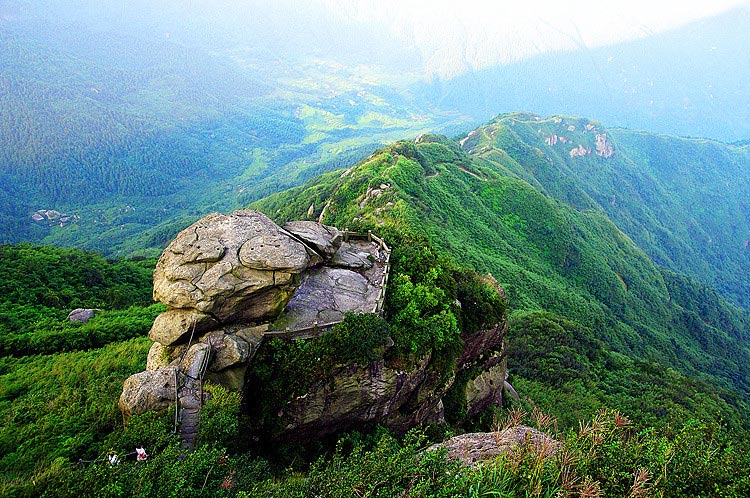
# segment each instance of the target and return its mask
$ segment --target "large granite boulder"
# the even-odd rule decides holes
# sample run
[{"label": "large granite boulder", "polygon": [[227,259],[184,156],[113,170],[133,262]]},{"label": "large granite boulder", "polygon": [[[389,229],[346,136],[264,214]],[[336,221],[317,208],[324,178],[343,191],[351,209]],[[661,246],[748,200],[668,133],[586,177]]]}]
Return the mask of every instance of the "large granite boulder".
[{"label": "large granite boulder", "polygon": [[343,237],[340,231],[334,227],[327,226],[313,221],[293,221],[284,224],[282,228],[300,239],[308,246],[313,248],[325,260],[329,260],[337,252],[343,241]]},{"label": "large granite boulder", "polygon": [[299,282],[298,275],[309,265],[310,257],[305,246],[260,212],[244,210],[227,215],[215,213],[200,220],[178,234],[162,254],[155,268],[153,297],[171,308],[192,309],[212,316],[222,322],[262,320],[279,314],[293,294]]},{"label": "large granite boulder", "polygon": [[134,414],[141,414],[153,410],[163,410],[176,401],[176,380],[178,384],[180,374],[175,366],[153,370],[147,370],[133,375],[126,379],[119,401],[119,407],[124,416],[128,417]]},{"label": "large granite boulder", "polygon": [[[331,260],[342,245],[342,235],[337,229],[313,222],[294,222],[286,225],[289,231],[281,228],[260,212],[244,210],[228,214],[211,214],[179,233],[161,255],[154,272],[154,298],[171,308],[157,317],[148,336],[154,342],[147,358],[147,371],[133,376],[125,382],[120,404],[123,413],[128,414],[161,409],[174,400],[174,380],[161,382],[167,377],[173,378],[175,370],[188,378],[205,374],[207,379],[235,390],[242,390],[247,365],[255,354],[270,323],[282,313],[299,286],[302,274],[310,267]],[[331,300],[336,312],[334,319],[340,321],[345,311],[359,311],[359,303],[371,307],[372,296],[360,294],[347,299],[331,294]],[[347,291],[350,281],[377,295],[366,277],[354,273],[331,280],[328,285]],[[320,319],[314,311],[309,324],[300,322],[300,318],[293,318],[291,323],[303,327]],[[372,278],[381,282],[381,274],[374,274]]]}]

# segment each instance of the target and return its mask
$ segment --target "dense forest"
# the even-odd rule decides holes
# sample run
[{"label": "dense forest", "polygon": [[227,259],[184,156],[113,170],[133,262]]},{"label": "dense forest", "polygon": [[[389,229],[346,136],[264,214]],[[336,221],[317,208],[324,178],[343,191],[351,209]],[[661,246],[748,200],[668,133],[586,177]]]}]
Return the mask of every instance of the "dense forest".
[{"label": "dense forest", "polygon": [[[750,497],[750,150],[747,87],[750,10],[745,7],[656,35],[579,51],[554,51],[445,78],[429,73],[449,52],[421,52],[397,39],[411,24],[315,13],[316,2],[247,3],[163,2],[126,2],[113,14],[104,1],[0,1],[0,467],[0,496],[455,497],[519,496]],[[179,442],[176,407],[126,418],[117,407],[124,380],[146,368],[152,322],[167,308],[152,298],[155,259],[179,231],[210,212],[256,208],[277,222],[309,220],[383,237],[391,248],[391,273],[382,315],[350,315],[317,340],[270,339],[262,343],[246,373],[243,393],[207,382],[197,445],[188,452]],[[377,423],[328,428],[325,438],[285,439],[280,413],[317,384],[333,384],[337,367],[379,363],[405,371],[426,358],[426,373],[446,386],[438,400],[446,422],[400,431]],[[478,363],[457,366],[461,348],[487,323],[503,328],[508,343],[485,348],[483,356],[507,359],[508,381],[519,395],[469,415],[465,391],[480,370]],[[432,445],[460,435],[488,432],[494,442],[532,427],[548,437],[541,447],[528,438],[513,450],[476,465],[465,465]],[[461,68],[490,54],[466,41]],[[92,311],[88,321],[70,320],[69,313],[78,308]],[[135,446],[144,444],[150,458],[136,463]],[[117,466],[106,461],[110,451],[120,455]]]},{"label": "dense forest", "polygon": [[327,87],[310,86],[306,80],[292,78],[282,83],[271,78],[275,71],[300,71],[292,62],[264,65],[265,54],[246,68],[236,68],[230,58],[164,40],[152,41],[134,35],[115,40],[100,31],[61,23],[43,27],[39,20],[0,24],[0,42],[5,48],[0,56],[0,104],[4,110],[0,118],[0,177],[5,187],[0,194],[0,243],[30,241],[93,250],[108,255],[132,255],[136,250],[152,258],[183,225],[202,214],[239,208],[251,201],[360,159],[375,145],[443,123],[461,121],[454,116],[411,119],[420,112],[408,97],[385,85],[354,79],[348,70],[313,66],[305,71],[326,73]]},{"label": "dense forest", "polygon": [[[0,243],[27,241],[92,250],[110,256],[144,255],[152,258],[181,227],[209,212],[230,210],[366,157],[374,147],[420,133],[438,131],[450,136],[482,123],[501,110],[532,109],[538,113],[567,112],[596,117],[608,123],[732,141],[746,139],[745,109],[730,102],[746,102],[740,76],[747,71],[747,59],[739,48],[746,44],[748,30],[736,28],[749,18],[746,9],[656,37],[589,51],[584,55],[566,52],[539,56],[520,63],[478,71],[447,80],[421,81],[398,51],[393,52],[394,66],[369,61],[374,54],[352,46],[347,37],[388,44],[365,24],[349,30],[331,29],[332,19],[318,19],[324,37],[305,47],[266,40],[273,14],[261,11],[252,22],[260,42],[240,47],[232,46],[233,30],[224,30],[214,39],[189,39],[190,26],[177,26],[146,14],[162,6],[137,9],[132,22],[108,18],[102,23],[75,18],[84,12],[53,2],[26,4],[13,0],[3,4],[8,13],[0,21],[0,65],[5,69],[0,76],[0,138],[4,146],[0,152]],[[344,61],[325,57],[325,38],[333,35],[348,48]],[[638,163],[643,151],[622,141],[622,152]],[[674,53],[687,50],[698,62],[686,66]],[[690,273],[698,262],[675,261],[677,271]],[[708,275],[711,285],[720,286],[727,275]],[[565,76],[573,65],[582,69],[575,80]],[[305,16],[297,5],[287,16]],[[662,264],[662,255],[646,250]],[[670,71],[682,75],[678,78],[664,76]],[[645,52],[648,61],[635,62]],[[514,85],[524,80],[523,91]],[[626,230],[640,245],[638,236]]]},{"label": "dense forest", "polygon": [[[143,368],[149,343],[144,336],[162,306],[150,304],[150,276],[154,260],[107,260],[92,253],[27,245],[3,246],[2,361],[2,461],[5,494],[50,496],[193,493],[199,495],[344,496],[353,494],[433,496],[495,492],[538,494],[601,492],[617,497],[632,492],[681,496],[709,495],[744,496],[747,492],[747,408],[749,315],[698,280],[658,265],[595,204],[565,203],[541,186],[542,171],[520,141],[509,141],[499,128],[477,132],[500,139],[477,154],[477,144],[429,134],[382,149],[348,169],[316,177],[305,186],[268,197],[252,205],[280,221],[321,217],[325,223],[380,233],[393,244],[396,277],[387,296],[385,321],[353,322],[317,345],[270,343],[249,375],[257,376],[258,399],[280,402],[326,372],[325,364],[338,356],[370,358],[385,333],[396,340],[392,355],[431,351],[451,357],[457,337],[455,327],[468,328],[477,320],[452,305],[465,280],[460,265],[494,277],[507,294],[507,304],[477,305],[476,313],[496,309],[509,315],[509,379],[524,398],[463,423],[462,405],[446,397],[446,416],[454,425],[430,427],[401,436],[374,427],[345,433],[311,447],[272,444],[272,450],[242,438],[243,430],[264,420],[262,403],[250,421],[239,396],[212,385],[213,396],[202,415],[202,444],[182,460],[170,414],[135,416],[125,426],[114,404],[126,376]],[[459,466],[440,453],[422,456],[428,443],[465,431],[509,427],[526,422],[554,435],[566,449],[551,457],[528,449],[477,468]],[[144,466],[127,461],[113,469],[101,460],[111,448],[126,456],[138,443],[147,445],[153,458]],[[89,323],[69,323],[67,313],[76,306],[101,309]],[[580,188],[568,194],[594,200]]]}]

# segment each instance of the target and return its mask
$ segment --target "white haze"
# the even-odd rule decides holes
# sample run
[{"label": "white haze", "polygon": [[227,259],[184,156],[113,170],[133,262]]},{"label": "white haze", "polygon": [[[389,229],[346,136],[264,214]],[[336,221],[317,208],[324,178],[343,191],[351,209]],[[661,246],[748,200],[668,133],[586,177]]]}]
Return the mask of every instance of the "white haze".
[{"label": "white haze", "polygon": [[557,0],[501,1],[361,0],[319,0],[343,22],[373,22],[386,28],[388,34],[417,49],[422,57],[426,75],[452,76],[473,69],[512,62],[548,52],[590,48],[643,37],[677,27],[704,17],[716,15],[737,6],[750,4],[745,0],[719,0],[708,2],[701,0],[623,0],[609,1],[592,0],[561,1]]},{"label": "white haze", "polygon": [[247,49],[262,50],[285,58],[315,56],[355,63],[381,64],[393,71],[414,72],[428,78],[454,76],[468,71],[521,60],[552,51],[584,49],[647,36],[737,7],[750,5],[750,0],[681,0],[552,1],[548,0],[495,1],[393,0],[250,0],[240,1],[218,0],[119,0],[70,0],[25,4],[38,15],[94,24],[104,29],[133,31],[143,35],[171,37],[175,41],[227,50]]}]

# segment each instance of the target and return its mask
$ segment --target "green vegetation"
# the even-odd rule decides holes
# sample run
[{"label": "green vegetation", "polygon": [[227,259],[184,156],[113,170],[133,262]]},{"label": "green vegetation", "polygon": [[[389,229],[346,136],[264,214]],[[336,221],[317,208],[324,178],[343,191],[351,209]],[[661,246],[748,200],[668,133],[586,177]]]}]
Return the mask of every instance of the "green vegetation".
[{"label": "green vegetation", "polygon": [[283,429],[277,415],[289,401],[308,392],[311,386],[328,382],[347,365],[356,364],[362,367],[382,360],[385,366],[401,370],[412,369],[429,354],[430,360],[429,369],[441,379],[447,380],[456,372],[456,361],[461,351],[462,334],[473,334],[482,328],[494,326],[506,320],[506,304],[494,286],[471,270],[457,268],[447,258],[439,257],[426,240],[395,237],[389,240],[392,244],[392,270],[386,298],[385,318],[369,315],[347,314],[344,321],[316,340],[290,340],[275,338],[262,344],[247,372],[244,410],[248,415],[248,430],[266,446],[279,444],[274,440]]},{"label": "green vegetation", "polygon": [[[679,138],[619,129],[607,130],[600,123],[585,119],[558,116],[542,119],[537,116],[518,113],[500,116],[472,134],[465,144],[481,163],[504,165],[507,174],[524,180],[539,190],[578,209],[593,209],[605,214],[657,264],[694,277],[713,287],[726,297],[745,308],[749,307],[750,257],[747,242],[750,238],[750,221],[748,207],[750,152],[709,140]],[[611,157],[604,157],[597,154],[597,136],[611,146]],[[569,152],[581,144],[587,154],[573,157]]]},{"label": "green vegetation", "polygon": [[[35,485],[24,483],[13,489],[18,495],[37,493],[42,496],[169,496],[306,497],[310,496],[337,497],[363,496],[386,497],[406,495],[415,497],[548,496],[704,496],[743,497],[750,491],[747,460],[748,442],[720,425],[689,420],[682,424],[663,429],[638,429],[628,418],[616,411],[602,411],[575,429],[556,434],[560,444],[555,451],[530,444],[519,445],[513,452],[490,460],[477,467],[463,466],[447,458],[443,450],[425,452],[429,441],[423,432],[414,430],[400,440],[381,430],[367,436],[354,432],[342,437],[330,455],[316,460],[304,474],[289,468],[273,475],[268,462],[245,454],[235,454],[208,443],[199,445],[195,451],[184,455],[169,434],[169,428],[153,420],[138,419],[123,433],[131,437],[143,430],[160,435],[148,461],[140,464],[127,460],[114,467],[102,461],[75,470],[58,459]],[[547,432],[554,431],[555,420],[536,409],[530,418],[523,410],[515,410],[497,427],[501,431],[511,431],[520,423],[530,423]],[[212,389],[223,413],[238,409],[238,400],[217,389]],[[203,425],[222,428],[225,432],[213,434],[221,439],[236,434],[236,428],[206,416],[202,420]],[[210,412],[213,399],[205,408]]]},{"label": "green vegetation", "polygon": [[[747,313],[728,304],[719,295],[657,266],[598,209],[579,210],[542,194],[526,181],[507,176],[508,168],[486,159],[473,160],[446,139],[426,136],[415,143],[401,142],[370,157],[344,174],[326,174],[315,183],[287,194],[278,194],[254,205],[282,221],[305,217],[311,203],[315,207],[314,219],[324,210],[323,221],[333,225],[375,230],[397,239],[399,233],[416,233],[427,238],[439,251],[480,272],[490,274],[504,287],[512,310],[546,311],[572,322],[582,330],[589,330],[605,349],[629,359],[667,366],[683,375],[706,383],[703,392],[722,388],[738,394],[723,398],[731,400],[733,418],[747,408],[741,393],[748,393],[749,324]],[[588,412],[591,417],[601,402],[592,397]],[[715,413],[725,409],[723,402],[711,406]],[[516,370],[513,357],[508,361],[512,373]],[[626,376],[635,363],[617,375]],[[432,163],[428,156],[442,162]]]},{"label": "green vegetation", "polygon": [[[99,347],[109,343],[145,335],[157,314],[164,310],[162,306],[152,304],[150,287],[154,261],[109,261],[98,255],[77,250],[27,245],[16,246],[0,245],[0,271],[4,276],[0,284],[0,355],[16,355],[45,354]],[[75,308],[98,309],[97,315],[86,323],[68,321],[66,315]]]},{"label": "green vegetation", "polygon": [[246,376],[245,410],[248,414],[247,421],[254,433],[269,441],[282,430],[277,413],[293,398],[304,394],[315,382],[325,382],[333,374],[336,367],[350,363],[365,365],[383,358],[387,339],[390,332],[390,325],[383,320],[370,315],[347,314],[344,321],[316,340],[288,340],[276,338],[265,342],[256,355]]},{"label": "green vegetation", "polygon": [[0,358],[0,431],[0,466],[3,470],[3,486],[25,485],[36,474],[43,475],[62,466],[68,467],[80,458],[91,460],[104,455],[109,448],[105,438],[116,428],[122,428],[122,419],[116,404],[124,381],[130,374],[143,369],[150,342],[142,337],[109,345],[97,350],[18,358]]},{"label": "green vegetation", "polygon": [[608,407],[628,414],[639,427],[662,427],[679,424],[693,417],[699,417],[703,420],[721,420],[726,424],[736,427],[746,427],[748,422],[744,410],[745,402],[736,390],[728,389],[688,376],[661,362],[647,359],[632,358],[611,350],[590,329],[551,313],[536,311],[517,311],[511,315],[511,336],[508,353],[513,375],[511,379],[515,388],[533,401],[541,410],[556,414],[562,427],[575,427],[579,421],[593,417],[601,407]]},{"label": "green vegetation", "polygon": [[[75,250],[26,245],[14,246],[0,246],[0,270],[4,276],[0,284],[0,420],[0,466],[3,470],[3,487],[24,486],[32,474],[45,475],[58,469],[63,462],[93,459],[105,452],[109,435],[123,424],[116,402],[124,379],[131,374],[144,368],[146,353],[151,344],[145,337],[156,315],[163,310],[163,306],[151,304],[151,277],[154,261],[109,261],[98,255]],[[70,323],[66,315],[75,307],[102,308],[88,323]]]},{"label": "green vegetation", "polygon": [[[330,174],[288,196],[280,193],[254,205],[282,220],[302,217],[312,203],[316,219],[322,212],[324,222],[386,233],[417,233],[428,238],[440,251],[481,272],[490,272],[505,290],[512,310],[508,361],[513,385],[523,394],[557,417],[562,427],[575,427],[579,421],[592,417],[603,407],[617,408],[628,414],[641,427],[665,427],[697,416],[704,420],[720,420],[733,427],[747,427],[749,320],[746,312],[733,306],[701,283],[657,266],[592,203],[579,210],[544,195],[513,171],[520,163],[498,153],[499,161],[470,158],[447,139],[427,136],[414,143],[403,142],[380,151],[342,175]],[[461,407],[446,402],[446,414],[460,417]],[[419,261],[419,244],[413,244],[409,260]],[[519,160],[528,163],[537,157],[533,151]],[[540,156],[539,166],[548,163]]]},{"label": "green vegetation", "polygon": [[[202,417],[202,439],[194,452],[183,455],[172,433],[172,413],[136,416],[123,428],[115,402],[125,377],[142,369],[149,343],[142,338],[160,307],[149,304],[152,261],[111,261],[79,251],[28,246],[0,246],[5,281],[0,282],[0,336],[4,355],[0,360],[0,463],[5,475],[1,491],[9,495],[270,496],[493,496],[746,496],[748,492],[748,395],[750,391],[750,318],[746,310],[733,306],[702,277],[722,271],[708,256],[702,270],[685,277],[676,257],[662,261],[652,254],[679,243],[678,231],[653,240],[648,251],[603,205],[612,184],[604,159],[590,155],[572,158],[527,143],[526,133],[548,133],[555,120],[532,129],[530,117],[515,116],[516,124],[497,122],[471,135],[463,145],[434,134],[384,148],[347,170],[326,173],[305,185],[252,204],[279,221],[322,218],[324,223],[382,235],[392,247],[392,269],[383,318],[354,314],[316,341],[271,340],[263,344],[249,370],[245,398],[214,385]],[[406,370],[430,352],[432,373],[456,381],[443,400],[450,428],[425,428],[398,438],[382,429],[333,435],[336,441],[283,447],[277,443],[279,411],[294,396],[303,395],[313,384],[329,382],[338,365],[378,361]],[[508,350],[510,381],[523,398],[467,419],[460,392],[476,370],[454,371],[462,340],[509,315]],[[478,467],[462,467],[439,453],[424,454],[429,441],[469,429],[508,428],[522,421],[524,410],[533,414],[531,423],[556,437],[562,446],[546,457],[530,445]],[[152,457],[143,465],[127,461],[114,468],[99,461],[78,469],[75,461],[102,458],[111,448],[125,455],[139,442],[146,445]],[[642,210],[622,210],[640,228],[662,218],[655,194]],[[104,309],[87,324],[69,324],[65,316],[74,306]],[[584,149],[597,147],[594,132],[582,135]],[[638,179],[633,162],[618,165]],[[169,238],[169,229],[153,234],[153,241]],[[617,199],[618,205],[637,206],[636,200]],[[248,441],[247,434],[260,434],[264,440]],[[732,269],[742,260],[728,255]],[[594,123],[575,121],[577,130]],[[709,254],[695,250],[689,259]]]}]

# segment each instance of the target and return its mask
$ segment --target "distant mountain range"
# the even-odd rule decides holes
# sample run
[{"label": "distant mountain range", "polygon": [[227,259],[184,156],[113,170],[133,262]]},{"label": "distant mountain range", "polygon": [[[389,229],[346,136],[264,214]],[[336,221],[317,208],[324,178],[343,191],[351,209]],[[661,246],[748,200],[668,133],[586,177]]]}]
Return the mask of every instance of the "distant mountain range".
[{"label": "distant mountain range", "polygon": [[[45,10],[5,1],[0,26],[0,101],[3,111],[0,117],[0,242],[29,241],[93,249],[108,255],[155,255],[185,224],[210,211],[235,209],[276,191],[304,182],[321,173],[353,164],[380,145],[423,133],[439,132],[464,137],[477,161],[499,154],[507,159],[507,173],[578,209],[599,209],[659,264],[701,279],[738,304],[748,306],[748,186],[746,138],[750,135],[746,75],[750,73],[750,60],[742,53],[750,35],[748,9],[742,9],[674,31],[615,46],[554,54],[427,84],[414,82],[413,75],[394,76],[387,65],[357,65],[361,52],[345,63],[332,60],[319,44],[296,53],[282,46],[232,47],[236,32],[214,41],[187,38],[187,29],[176,27],[166,36],[159,18],[145,29],[145,16],[92,21],[98,11],[85,2],[51,20],[55,5]],[[610,130],[583,118],[504,115],[467,135],[466,131],[497,111],[519,107],[549,113],[567,113],[607,119],[604,123],[734,140],[735,147],[708,140],[688,140],[618,129]],[[596,156],[596,135],[604,135],[612,157]]]},{"label": "distant mountain range", "polygon": [[[750,163],[748,153],[713,142],[672,138],[608,129],[593,120],[563,117],[545,119],[529,114],[504,115],[456,141],[437,135],[425,135],[384,148],[346,170],[328,173],[300,187],[273,195],[250,205],[281,221],[311,219],[360,231],[369,230],[397,239],[405,234],[424,238],[450,259],[496,278],[507,294],[512,311],[509,339],[512,348],[529,339],[529,351],[510,353],[509,369],[532,383],[523,386],[536,392],[532,399],[557,400],[551,411],[565,406],[575,413],[586,409],[560,392],[578,392],[581,399],[593,397],[624,408],[631,401],[657,418],[671,412],[674,393],[658,395],[653,383],[670,375],[662,371],[641,390],[610,385],[618,375],[634,379],[636,369],[671,368],[688,378],[707,382],[723,400],[744,411],[743,393],[750,392],[749,350],[750,314],[728,302],[705,283],[720,284],[725,295],[747,308],[747,274],[750,252],[745,241],[750,233],[750,218],[742,214],[750,188],[746,172]],[[559,359],[535,368],[527,364],[542,348]],[[687,184],[694,174],[702,178],[693,191]],[[624,358],[654,363],[649,367],[630,364]],[[565,321],[577,332],[562,332],[558,327]],[[704,202],[723,197],[711,210]],[[674,156],[664,155],[662,150],[675,150]],[[586,389],[576,384],[583,377]],[[599,347],[609,352],[593,353]],[[575,355],[590,355],[586,361]]]},{"label": "distant mountain range", "polygon": [[464,113],[486,119],[499,112],[509,112],[523,109],[542,115],[565,114],[589,117],[617,126],[682,136],[705,137],[731,142],[750,137],[750,91],[747,83],[750,77],[750,59],[745,51],[750,44],[750,7],[745,7],[665,33],[652,35],[635,41],[597,48],[545,54],[517,63],[493,67],[464,74],[448,80],[437,80],[430,85],[420,85],[415,92],[439,107],[457,109]]}]

